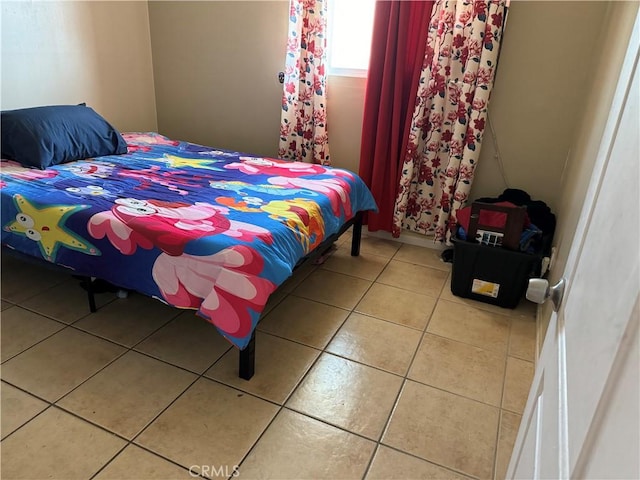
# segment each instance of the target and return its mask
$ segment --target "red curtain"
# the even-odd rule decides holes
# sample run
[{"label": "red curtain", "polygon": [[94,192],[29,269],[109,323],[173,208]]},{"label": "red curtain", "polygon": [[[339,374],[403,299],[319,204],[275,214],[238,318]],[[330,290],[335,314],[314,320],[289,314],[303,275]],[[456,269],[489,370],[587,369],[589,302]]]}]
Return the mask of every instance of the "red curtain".
[{"label": "red curtain", "polygon": [[370,231],[383,230],[392,232],[394,206],[399,184],[401,169],[406,148],[420,75],[425,55],[426,44],[433,1],[378,0],[376,6],[369,68],[365,99],[359,173],[371,190],[378,204],[379,212],[368,216],[368,227]]}]

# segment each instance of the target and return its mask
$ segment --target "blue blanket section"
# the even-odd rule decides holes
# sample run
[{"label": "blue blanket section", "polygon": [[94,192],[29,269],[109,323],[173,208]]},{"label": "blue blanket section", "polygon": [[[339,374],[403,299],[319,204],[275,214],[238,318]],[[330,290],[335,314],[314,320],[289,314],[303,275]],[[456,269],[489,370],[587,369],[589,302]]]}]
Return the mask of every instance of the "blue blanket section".
[{"label": "blue blanket section", "polygon": [[3,245],[28,255],[69,268],[73,273],[101,278],[116,285],[154,297],[179,308],[192,309],[215,325],[226,338],[241,349],[247,345],[269,295],[290,276],[297,262],[359,212],[377,209],[372,195],[358,176],[345,170],[260,157],[172,140],[154,133],[123,134],[128,144],[129,153],[74,162],[41,170],[24,168],[14,162],[2,161],[0,176]]}]

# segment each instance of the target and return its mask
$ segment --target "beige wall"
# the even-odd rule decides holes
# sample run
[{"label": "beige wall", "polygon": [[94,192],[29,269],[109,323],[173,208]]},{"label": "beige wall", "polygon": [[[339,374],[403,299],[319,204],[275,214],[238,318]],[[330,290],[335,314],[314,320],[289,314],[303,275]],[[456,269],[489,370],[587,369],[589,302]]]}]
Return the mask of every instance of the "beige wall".
[{"label": "beige wall", "polygon": [[[555,212],[560,207],[561,177],[580,117],[594,66],[593,58],[608,2],[582,1],[516,1],[511,3],[496,80],[492,94],[489,110],[509,187],[522,189],[530,193],[532,197],[545,201]],[[500,194],[506,186],[494,157],[496,150],[490,132],[487,128],[470,198]]]},{"label": "beige wall", "polygon": [[[277,155],[281,105],[282,86],[277,80],[277,73],[284,69],[288,11],[288,0],[264,1],[257,1],[149,2],[159,131],[165,135],[204,144],[270,156]],[[358,171],[361,127],[366,78],[330,77],[328,81],[328,124],[333,165]]]},{"label": "beige wall", "polygon": [[159,131],[171,137],[208,145],[271,156],[277,155],[282,88],[276,74],[283,69],[288,23],[288,1],[239,1],[149,2],[150,19]]},{"label": "beige wall", "polygon": [[[558,224],[554,242],[557,247],[557,256],[549,275],[549,280],[553,284],[561,277],[564,270],[575,231],[598,152],[600,142],[608,116],[609,111],[635,19],[640,3],[615,1],[610,3],[607,13],[604,17],[604,27],[598,39],[598,48],[593,52],[594,58],[588,93],[585,97],[584,109],[579,117],[578,128],[573,140],[565,174],[560,185],[560,199],[557,213]],[[548,301],[541,310],[541,326],[544,333],[552,312]],[[615,242],[610,246],[603,246],[603,248],[615,248]]]},{"label": "beige wall", "polygon": [[87,103],[121,131],[157,130],[147,2],[19,2],[1,1],[2,18],[1,49],[2,81],[0,99],[1,109],[14,109],[41,105]]},{"label": "beige wall", "polygon": [[366,78],[335,76],[330,76],[328,80],[327,95],[327,104],[328,124],[332,165],[348,169],[357,173],[359,168],[361,135],[362,131],[362,120],[364,108],[364,99],[366,84]]}]

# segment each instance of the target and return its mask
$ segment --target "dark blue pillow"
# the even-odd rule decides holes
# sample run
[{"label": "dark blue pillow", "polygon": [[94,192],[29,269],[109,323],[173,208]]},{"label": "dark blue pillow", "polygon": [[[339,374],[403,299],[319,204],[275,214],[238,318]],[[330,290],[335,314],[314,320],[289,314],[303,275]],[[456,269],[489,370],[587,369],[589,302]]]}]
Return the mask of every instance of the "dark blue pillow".
[{"label": "dark blue pillow", "polygon": [[0,112],[1,148],[2,158],[13,160],[25,166],[31,166],[44,169],[52,165],[99,156],[127,153],[127,145],[119,132],[91,108],[83,105],[46,106]]}]

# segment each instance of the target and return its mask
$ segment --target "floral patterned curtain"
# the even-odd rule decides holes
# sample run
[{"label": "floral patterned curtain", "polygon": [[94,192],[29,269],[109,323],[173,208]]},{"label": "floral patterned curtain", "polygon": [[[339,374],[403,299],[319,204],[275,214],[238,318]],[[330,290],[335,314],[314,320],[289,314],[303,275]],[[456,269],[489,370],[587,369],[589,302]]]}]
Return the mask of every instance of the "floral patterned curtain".
[{"label": "floral patterned curtain", "polygon": [[282,158],[326,165],[330,165],[326,115],[326,77],[325,73],[326,55],[326,16],[327,0],[290,0],[289,29],[285,70],[279,148],[278,155]]},{"label": "floral patterned curtain", "polygon": [[456,221],[455,213],[467,200],[480,150],[502,33],[506,0],[438,0],[434,5],[430,23],[426,54],[420,81],[394,213],[393,234],[398,237],[402,228],[425,234],[433,234],[437,241],[448,240]]}]

